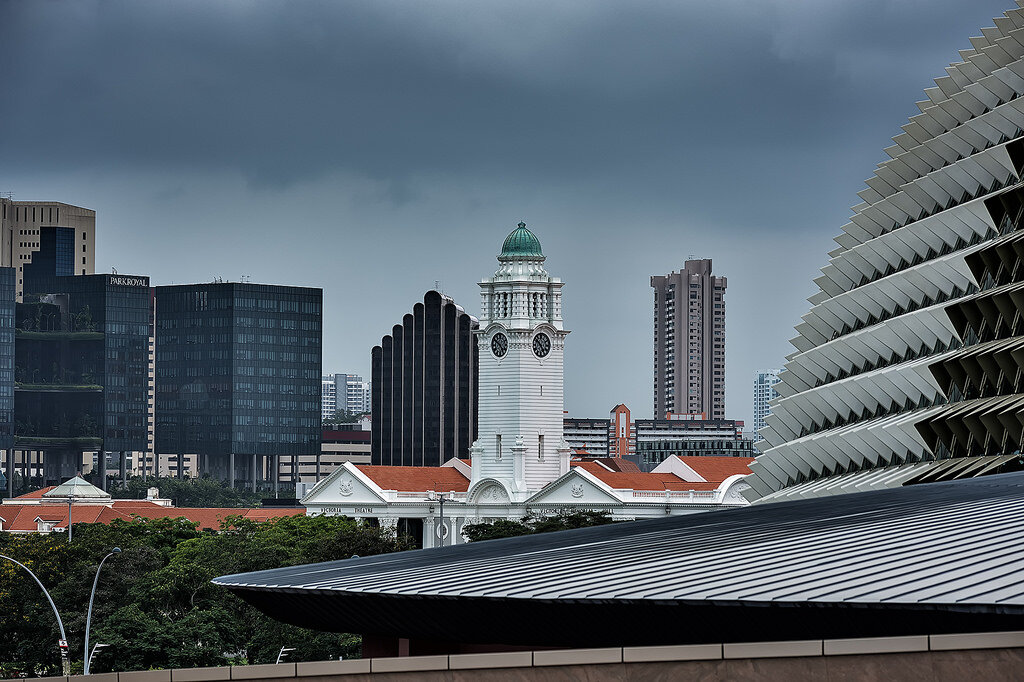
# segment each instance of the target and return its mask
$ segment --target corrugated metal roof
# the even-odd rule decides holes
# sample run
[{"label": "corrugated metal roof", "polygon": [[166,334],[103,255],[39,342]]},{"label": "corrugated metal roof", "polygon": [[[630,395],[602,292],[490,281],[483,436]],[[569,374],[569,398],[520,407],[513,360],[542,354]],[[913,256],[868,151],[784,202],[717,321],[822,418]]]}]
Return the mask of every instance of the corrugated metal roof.
[{"label": "corrugated metal roof", "polygon": [[684,516],[536,536],[218,577],[214,582],[223,586],[281,590],[307,590],[332,593],[545,600],[643,600],[876,604],[895,603],[1009,608],[1024,613],[1024,513],[1024,472],[982,478]]}]

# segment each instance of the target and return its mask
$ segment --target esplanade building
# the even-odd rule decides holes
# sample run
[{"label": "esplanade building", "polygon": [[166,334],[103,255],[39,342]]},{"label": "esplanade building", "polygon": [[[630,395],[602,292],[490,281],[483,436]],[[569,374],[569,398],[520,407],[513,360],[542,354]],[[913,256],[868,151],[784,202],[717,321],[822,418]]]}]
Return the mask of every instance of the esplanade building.
[{"label": "esplanade building", "polygon": [[972,477],[1018,469],[1024,425],[1024,288],[1022,212],[1024,205],[1024,11],[1014,8],[983,30],[916,104],[921,113],[911,117],[878,164],[816,281],[818,289],[799,325],[777,389],[779,393],[761,434],[767,442],[747,479],[751,499],[772,500],[805,498]]}]

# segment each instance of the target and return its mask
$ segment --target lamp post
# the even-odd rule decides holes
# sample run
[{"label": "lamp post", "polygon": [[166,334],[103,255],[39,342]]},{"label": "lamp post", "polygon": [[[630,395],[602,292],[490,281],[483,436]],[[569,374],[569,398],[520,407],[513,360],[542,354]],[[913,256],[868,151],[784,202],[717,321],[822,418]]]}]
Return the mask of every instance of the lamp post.
[{"label": "lamp post", "polygon": [[108,644],[100,643],[96,643],[93,648],[88,657],[88,665],[91,666],[91,662],[95,654],[99,649],[108,647]]},{"label": "lamp post", "polygon": [[83,674],[88,676],[90,668],[91,658],[89,648],[89,637],[91,621],[91,615],[95,593],[101,569],[105,561],[112,556],[121,552],[120,548],[114,547],[100,562],[95,575],[88,606],[85,630],[84,651],[84,665]]},{"label": "lamp post", "polygon": [[445,492],[436,490],[430,492],[429,499],[437,501],[439,506],[439,533],[440,547],[444,547],[444,542],[447,529],[444,520],[444,506],[445,502],[454,501],[454,493],[449,492],[447,498]]},{"label": "lamp post", "polygon": [[20,562],[6,555],[0,555],[0,558],[6,559],[19,566],[29,573],[42,590],[53,610],[58,624],[60,635],[59,648],[61,652],[63,676],[68,676],[70,673],[70,667],[67,648],[67,639],[62,620],[58,611],[48,591],[36,575],[26,566]]}]

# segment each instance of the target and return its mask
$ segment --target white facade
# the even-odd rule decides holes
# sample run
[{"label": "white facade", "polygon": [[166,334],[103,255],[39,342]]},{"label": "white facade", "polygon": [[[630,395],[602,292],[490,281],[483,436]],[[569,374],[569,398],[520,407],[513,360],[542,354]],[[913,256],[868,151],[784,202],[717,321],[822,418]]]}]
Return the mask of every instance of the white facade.
[{"label": "white facade", "polygon": [[471,498],[497,494],[519,503],[569,470],[569,448],[563,437],[563,366],[564,340],[569,332],[563,326],[561,303],[562,280],[550,276],[543,267],[544,259],[537,238],[521,223],[505,241],[494,276],[479,283],[481,290],[480,329],[476,332],[479,352],[479,376],[478,439],[471,448],[474,484],[469,493]]},{"label": "white facade", "polygon": [[321,396],[322,422],[333,418],[337,410],[336,395],[336,384],[333,376],[322,376],[322,392]]},{"label": "white facade", "polygon": [[[500,519],[520,519],[530,513],[550,514],[569,509],[604,510],[618,520],[658,517],[746,505],[744,475],[750,472],[742,458],[694,457],[690,464],[674,457],[651,473],[632,473],[615,470],[599,462],[570,463],[570,452],[563,436],[563,359],[565,336],[561,306],[562,281],[547,274],[538,240],[522,223],[505,240],[496,275],[480,282],[482,308],[476,337],[479,350],[479,437],[470,450],[471,463],[453,458],[440,467],[365,466],[345,461],[301,499],[309,514],[330,514],[377,520],[384,528],[421,522],[423,547],[464,542],[461,529],[468,524]],[[701,467],[715,465],[712,480],[701,474]],[[721,476],[723,463],[712,460],[730,460],[724,465],[731,476]]]},{"label": "white facade", "polygon": [[763,439],[757,432],[766,426],[765,419],[771,411],[770,402],[780,396],[775,387],[779,380],[780,369],[767,369],[756,372],[753,384],[753,422],[752,426],[754,433],[753,439],[755,443]]},{"label": "white facade", "polygon": [[[393,489],[374,480],[374,467],[344,462],[301,499],[309,515],[345,515],[353,518],[377,521],[382,527],[395,529],[401,521],[413,519],[423,523],[422,546],[427,547],[465,543],[462,531],[466,525],[503,519],[518,520],[530,513],[551,514],[574,509],[605,511],[615,520],[625,521],[704,512],[710,510],[746,506],[744,472],[735,474],[720,482],[708,482],[699,470],[674,457],[662,463],[655,473],[627,475],[649,477],[652,483],[649,490],[626,487],[617,482],[617,474],[598,462],[574,464],[566,474],[518,502],[512,500],[491,482],[482,488],[465,461],[454,459],[442,466],[458,470],[465,479],[461,489],[444,488],[440,496],[435,490],[414,491]],[[426,467],[401,467],[421,471]],[[441,495],[445,501],[443,511],[439,502]],[[398,467],[375,467],[379,469],[394,469]],[[437,478],[429,473],[424,478]]]}]

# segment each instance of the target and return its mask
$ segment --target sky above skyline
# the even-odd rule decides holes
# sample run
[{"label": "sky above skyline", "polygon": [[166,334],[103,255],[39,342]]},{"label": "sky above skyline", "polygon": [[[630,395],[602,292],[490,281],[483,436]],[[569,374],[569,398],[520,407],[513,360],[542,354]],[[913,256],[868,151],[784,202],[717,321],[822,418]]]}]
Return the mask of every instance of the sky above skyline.
[{"label": "sky above skyline", "polygon": [[5,87],[0,102],[0,190],[19,200],[61,201],[97,210],[97,271],[150,275],[156,285],[223,279],[322,287],[325,295],[323,371],[369,374],[370,349],[435,283],[473,315],[479,312],[478,280],[493,274],[502,241],[521,219],[541,238],[550,274],[565,279],[566,409],[574,416],[603,417],[616,403],[626,403],[638,418],[652,416],[653,351],[651,275],[678,270],[688,256],[713,258],[715,274],[727,276],[727,414],[750,422],[753,372],[782,364],[818,272],[872,171],[933,80],[1012,0],[720,0],[716,3],[564,1],[426,2],[309,0],[269,1],[0,0],[0,61]]}]

